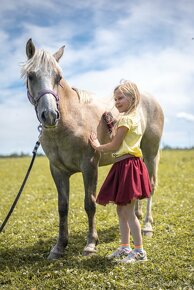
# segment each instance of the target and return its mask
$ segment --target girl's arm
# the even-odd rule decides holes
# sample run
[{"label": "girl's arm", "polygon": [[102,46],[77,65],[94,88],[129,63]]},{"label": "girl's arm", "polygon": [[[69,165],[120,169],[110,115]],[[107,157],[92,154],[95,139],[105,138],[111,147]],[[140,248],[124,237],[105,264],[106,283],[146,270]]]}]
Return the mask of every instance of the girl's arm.
[{"label": "girl's arm", "polygon": [[123,141],[128,130],[128,128],[124,126],[122,126],[118,128],[117,131],[116,135],[115,135],[110,143],[104,144],[101,145],[99,142],[95,133],[91,133],[90,137],[89,139],[91,144],[94,149],[100,152],[113,152],[117,151],[120,147]]}]

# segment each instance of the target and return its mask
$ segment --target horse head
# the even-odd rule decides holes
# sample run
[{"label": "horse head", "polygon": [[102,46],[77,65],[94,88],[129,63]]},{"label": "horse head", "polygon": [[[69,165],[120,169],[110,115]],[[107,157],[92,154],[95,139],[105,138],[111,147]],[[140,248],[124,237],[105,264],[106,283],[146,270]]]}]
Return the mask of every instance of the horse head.
[{"label": "horse head", "polygon": [[26,76],[27,90],[27,94],[30,101],[34,106],[36,111],[37,117],[41,124],[46,128],[52,128],[56,126],[58,122],[59,118],[59,104],[58,87],[62,78],[61,70],[58,64],[59,59],[62,57],[64,50],[64,46],[62,47],[53,55],[43,50],[37,49],[30,38],[26,45],[26,52],[28,60],[24,65],[22,69],[22,75]]}]

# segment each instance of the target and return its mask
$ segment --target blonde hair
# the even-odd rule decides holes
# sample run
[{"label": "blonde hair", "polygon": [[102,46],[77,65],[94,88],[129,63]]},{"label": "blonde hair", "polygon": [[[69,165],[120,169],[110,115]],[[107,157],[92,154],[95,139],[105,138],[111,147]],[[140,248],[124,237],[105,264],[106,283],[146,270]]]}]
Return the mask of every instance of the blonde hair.
[{"label": "blonde hair", "polygon": [[121,79],[120,85],[117,86],[114,90],[114,94],[119,90],[124,96],[130,99],[130,101],[131,101],[129,110],[126,112],[127,114],[135,110],[138,105],[140,101],[140,93],[138,89],[136,84],[130,81],[122,80]]}]

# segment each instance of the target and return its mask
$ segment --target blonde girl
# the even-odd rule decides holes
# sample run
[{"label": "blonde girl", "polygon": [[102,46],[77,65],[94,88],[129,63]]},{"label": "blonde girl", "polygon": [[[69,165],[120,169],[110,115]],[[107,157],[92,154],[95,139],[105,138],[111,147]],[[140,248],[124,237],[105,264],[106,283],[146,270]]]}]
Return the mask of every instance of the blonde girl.
[{"label": "blonde girl", "polygon": [[[99,192],[96,202],[102,205],[106,205],[109,203],[113,203],[117,205],[117,211],[119,223],[121,242],[120,246],[112,253],[107,257],[111,259],[125,258],[118,260],[123,263],[129,263],[147,260],[147,256],[143,246],[140,223],[135,214],[134,207],[136,199],[150,198],[151,187],[147,169],[142,159],[142,152],[140,148],[140,144],[142,136],[141,121],[138,109],[138,105],[140,101],[140,93],[135,83],[129,81],[125,81],[115,88],[114,95],[115,106],[119,112],[122,114],[116,126],[117,126],[116,133],[111,142],[106,144],[100,144],[95,134],[93,132],[90,136],[90,141],[93,148],[100,152],[113,152],[115,159],[115,161]],[[132,235],[134,245],[134,249],[131,248],[130,243],[130,235]]]}]

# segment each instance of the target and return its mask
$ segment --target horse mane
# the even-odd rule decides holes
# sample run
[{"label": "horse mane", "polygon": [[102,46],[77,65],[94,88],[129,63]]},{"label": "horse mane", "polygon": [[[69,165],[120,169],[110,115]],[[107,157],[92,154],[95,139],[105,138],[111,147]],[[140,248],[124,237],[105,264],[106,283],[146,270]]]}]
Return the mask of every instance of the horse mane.
[{"label": "horse mane", "polygon": [[55,59],[52,54],[42,49],[37,49],[35,52],[34,56],[26,61],[27,62],[23,64],[21,70],[21,76],[22,78],[26,77],[28,73],[32,71],[36,73],[42,70],[42,68],[44,68],[44,72],[50,75],[52,74],[53,68],[57,71],[62,72],[60,67],[58,63]]},{"label": "horse mane", "polygon": [[84,90],[76,88],[73,87],[72,89],[77,93],[80,103],[86,104],[91,103],[92,99],[92,95],[93,95],[91,92]]}]

